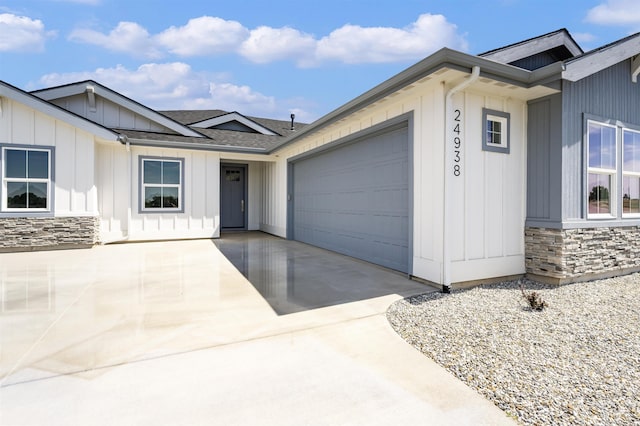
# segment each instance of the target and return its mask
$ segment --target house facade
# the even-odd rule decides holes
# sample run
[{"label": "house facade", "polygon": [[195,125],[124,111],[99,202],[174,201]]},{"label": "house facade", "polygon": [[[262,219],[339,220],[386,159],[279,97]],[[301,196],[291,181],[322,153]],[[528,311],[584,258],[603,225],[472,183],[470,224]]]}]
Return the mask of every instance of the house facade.
[{"label": "house facade", "polygon": [[476,56],[444,48],[309,125],[286,120],[268,120],[221,111],[154,111],[91,80],[27,93],[5,83],[0,83],[0,167],[2,174],[0,218],[1,250],[45,249],[113,242],[217,237],[226,230],[258,230],[325,248],[391,268],[449,289],[452,285],[528,274],[540,280],[563,283],[640,270],[640,90],[636,82],[640,67],[640,35],[631,36],[585,54],[565,29]]}]

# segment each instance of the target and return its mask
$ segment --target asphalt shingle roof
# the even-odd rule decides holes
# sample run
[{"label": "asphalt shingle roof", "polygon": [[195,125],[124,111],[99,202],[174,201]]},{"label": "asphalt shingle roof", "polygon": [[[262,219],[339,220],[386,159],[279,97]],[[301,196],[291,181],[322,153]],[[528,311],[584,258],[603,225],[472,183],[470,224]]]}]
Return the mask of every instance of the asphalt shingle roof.
[{"label": "asphalt shingle roof", "polygon": [[[231,112],[220,110],[169,110],[167,111],[157,111],[160,113],[182,124],[189,125],[228,114]],[[242,115],[248,119],[253,121],[265,127],[282,136],[286,137],[298,130],[304,128],[307,124],[298,122],[294,122],[294,131],[291,130],[291,124],[290,120],[279,120]],[[193,129],[203,133],[201,128],[195,128]]]},{"label": "asphalt shingle roof", "polygon": [[[258,133],[218,129],[192,128],[205,137],[188,137],[175,134],[125,129],[115,129],[131,139],[142,140],[153,142],[165,142],[181,144],[196,144],[205,147],[223,146],[231,148],[249,148],[267,151],[277,146],[291,134],[307,125],[302,123],[295,123],[295,130],[291,131],[291,122],[287,121],[245,116],[249,119],[274,132],[279,135],[266,135]],[[158,111],[162,114],[182,124],[188,125],[224,115],[229,114],[226,110],[176,110],[174,111]]]}]

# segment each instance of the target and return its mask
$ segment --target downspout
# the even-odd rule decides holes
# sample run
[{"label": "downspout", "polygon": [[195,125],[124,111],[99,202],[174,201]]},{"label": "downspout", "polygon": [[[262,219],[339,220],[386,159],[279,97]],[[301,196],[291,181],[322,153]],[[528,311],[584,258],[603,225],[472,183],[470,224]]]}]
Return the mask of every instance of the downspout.
[{"label": "downspout", "polygon": [[132,195],[131,181],[132,173],[132,157],[130,145],[130,142],[127,136],[123,134],[118,136],[118,141],[125,144],[127,155],[127,164],[128,162],[127,172],[127,227],[124,234],[122,239],[118,241],[128,241],[130,236],[130,232],[132,217],[131,197]]},{"label": "downspout", "polygon": [[462,90],[477,80],[480,74],[480,66],[473,66],[472,71],[469,77],[457,85],[448,90],[445,96],[445,120],[444,143],[444,178],[443,211],[443,239],[442,243],[443,257],[443,263],[442,276],[443,284],[442,293],[449,293],[451,288],[451,260],[449,239],[450,233],[450,227],[451,205],[449,191],[451,176],[453,172],[454,162],[450,147],[452,143],[449,137],[454,126],[453,121],[451,108],[453,95]]}]

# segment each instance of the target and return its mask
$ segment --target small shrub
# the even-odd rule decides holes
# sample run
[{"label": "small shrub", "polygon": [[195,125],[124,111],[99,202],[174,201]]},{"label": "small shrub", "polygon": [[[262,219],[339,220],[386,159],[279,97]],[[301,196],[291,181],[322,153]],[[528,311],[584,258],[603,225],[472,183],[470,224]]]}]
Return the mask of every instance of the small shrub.
[{"label": "small shrub", "polygon": [[520,285],[521,290],[523,298],[527,301],[530,308],[535,311],[541,311],[548,305],[542,298],[540,294],[534,291],[529,293],[525,292],[524,286]]}]

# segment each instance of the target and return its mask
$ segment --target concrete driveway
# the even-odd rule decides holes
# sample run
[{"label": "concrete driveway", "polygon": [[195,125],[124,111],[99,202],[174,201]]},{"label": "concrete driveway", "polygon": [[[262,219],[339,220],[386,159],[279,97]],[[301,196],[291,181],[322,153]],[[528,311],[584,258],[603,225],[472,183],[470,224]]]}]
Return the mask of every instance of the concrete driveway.
[{"label": "concrete driveway", "polygon": [[[241,273],[210,240],[200,240],[99,246],[94,249],[0,254],[0,425],[259,425],[514,424],[500,410],[400,339],[389,326],[384,315],[389,304],[403,296],[432,290],[403,278],[392,285],[393,293],[374,290],[345,298],[341,296],[322,307],[306,306],[291,313],[278,312]],[[346,274],[358,275],[368,265],[344,257]],[[387,270],[379,269],[369,279],[386,276]],[[297,279],[297,292],[304,288],[303,280]],[[319,294],[333,291],[329,286]],[[305,260],[314,261],[315,253]]]}]

